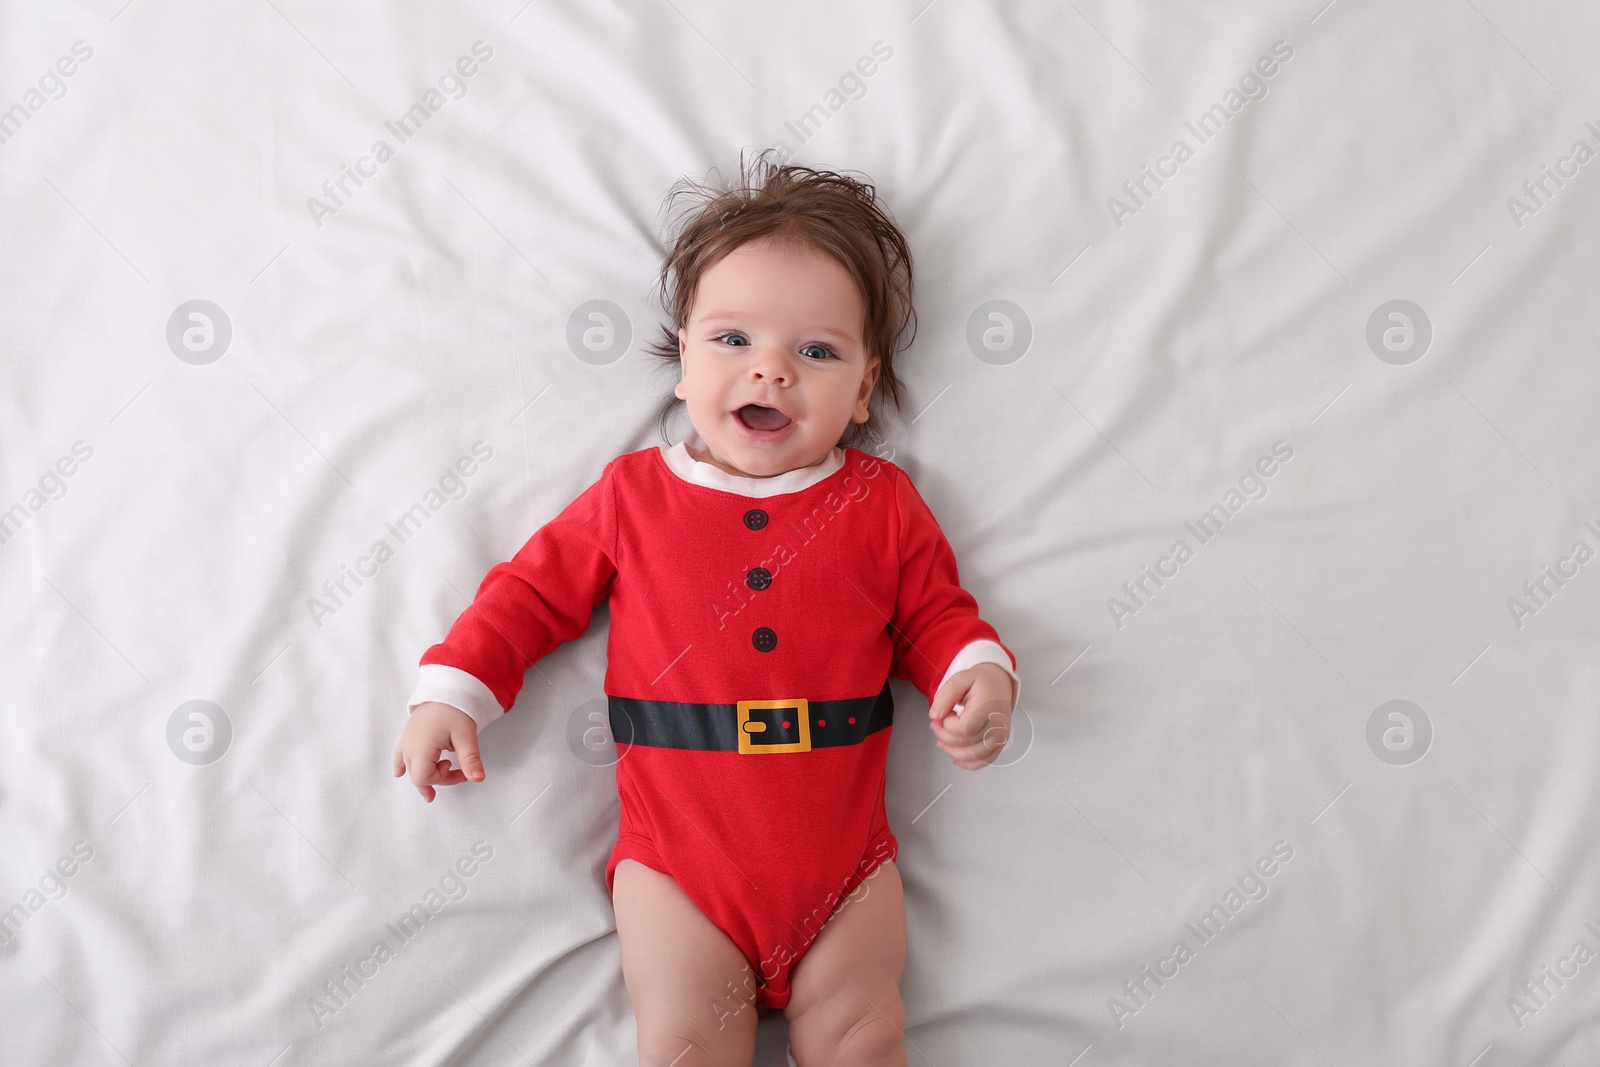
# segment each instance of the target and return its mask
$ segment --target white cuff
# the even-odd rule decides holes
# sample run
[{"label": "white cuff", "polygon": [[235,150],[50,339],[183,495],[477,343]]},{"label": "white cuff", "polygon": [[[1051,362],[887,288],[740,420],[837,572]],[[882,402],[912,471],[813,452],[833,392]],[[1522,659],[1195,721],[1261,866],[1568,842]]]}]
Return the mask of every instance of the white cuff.
[{"label": "white cuff", "polygon": [[408,700],[408,716],[418,704],[431,701],[441,702],[462,710],[473,719],[479,731],[505,713],[491,690],[477,677],[460,669],[441,664],[425,664],[420,667],[418,684]]},{"label": "white cuff", "polygon": [[1020,679],[1011,666],[1011,660],[1002,646],[992,640],[982,639],[970,643],[963,647],[952,661],[936,689],[935,693],[942,689],[952,675],[979,663],[994,663],[1002,668],[1012,680],[1014,689],[1012,707],[1013,713],[1020,696]]}]

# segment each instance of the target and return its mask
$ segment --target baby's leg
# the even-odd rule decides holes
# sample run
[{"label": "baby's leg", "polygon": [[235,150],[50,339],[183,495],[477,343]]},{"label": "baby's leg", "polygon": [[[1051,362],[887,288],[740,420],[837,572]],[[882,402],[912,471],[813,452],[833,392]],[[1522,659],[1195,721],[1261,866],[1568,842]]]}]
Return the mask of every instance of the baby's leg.
[{"label": "baby's leg", "polygon": [[621,859],[613,873],[613,901],[625,980],[635,1009],[640,1067],[750,1067],[754,1058],[757,1012],[755,1004],[756,978],[743,955],[728,936],[702,913],[673,878],[631,859]]},{"label": "baby's leg", "polygon": [[899,988],[906,950],[903,886],[894,861],[881,863],[827,921],[791,973],[791,1000],[783,1011],[790,1022],[789,1041],[799,1067],[906,1067],[907,1057],[903,1047],[904,1013]]}]

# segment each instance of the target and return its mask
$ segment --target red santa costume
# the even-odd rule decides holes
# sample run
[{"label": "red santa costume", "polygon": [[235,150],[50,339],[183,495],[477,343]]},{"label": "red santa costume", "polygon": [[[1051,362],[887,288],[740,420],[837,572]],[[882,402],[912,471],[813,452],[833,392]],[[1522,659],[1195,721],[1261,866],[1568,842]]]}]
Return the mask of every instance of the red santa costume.
[{"label": "red santa costume", "polygon": [[529,664],[586,630],[594,606],[609,596],[611,616],[604,687],[618,753],[619,835],[605,870],[608,892],[619,860],[630,857],[675,879],[694,903],[738,946],[757,975],[756,1004],[781,1009],[790,997],[790,973],[833,910],[899,847],[884,812],[885,767],[892,720],[891,675],[908,680],[930,701],[949,675],[980,662],[995,662],[1019,685],[1014,658],[958,581],[956,558],[931,512],[903,469],[853,448],[835,448],[819,464],[767,478],[738,477],[692,458],[683,443],[624,454],[608,463],[597,481],[531,537],[511,560],[493,566],[443,642],[426,650],[410,707],[434,699],[462,709],[482,728],[513,706]]}]

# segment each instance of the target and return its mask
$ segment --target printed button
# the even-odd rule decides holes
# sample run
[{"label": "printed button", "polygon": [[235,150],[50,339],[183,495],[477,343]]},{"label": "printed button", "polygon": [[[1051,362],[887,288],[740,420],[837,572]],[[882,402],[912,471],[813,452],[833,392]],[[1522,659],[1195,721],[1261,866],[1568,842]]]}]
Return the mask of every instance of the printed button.
[{"label": "printed button", "polygon": [[772,584],[772,573],[765,568],[757,566],[749,570],[746,577],[746,584],[752,589],[758,591],[764,590]]},{"label": "printed button", "polygon": [[768,514],[762,509],[751,509],[745,513],[743,520],[745,525],[751,530],[761,530],[768,524]]},{"label": "printed button", "polygon": [[752,639],[753,645],[758,650],[764,652],[771,652],[777,645],[777,635],[773,630],[767,627],[760,627],[753,632]]}]

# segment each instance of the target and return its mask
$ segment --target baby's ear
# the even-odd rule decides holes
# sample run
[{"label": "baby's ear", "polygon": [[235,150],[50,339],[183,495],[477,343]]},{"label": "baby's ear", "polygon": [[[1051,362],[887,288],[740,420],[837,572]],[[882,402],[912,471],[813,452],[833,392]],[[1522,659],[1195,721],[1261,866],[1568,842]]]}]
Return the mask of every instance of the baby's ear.
[{"label": "baby's ear", "polygon": [[866,396],[870,396],[877,383],[882,371],[882,357],[874,355],[869,361],[863,377],[863,391]]}]

